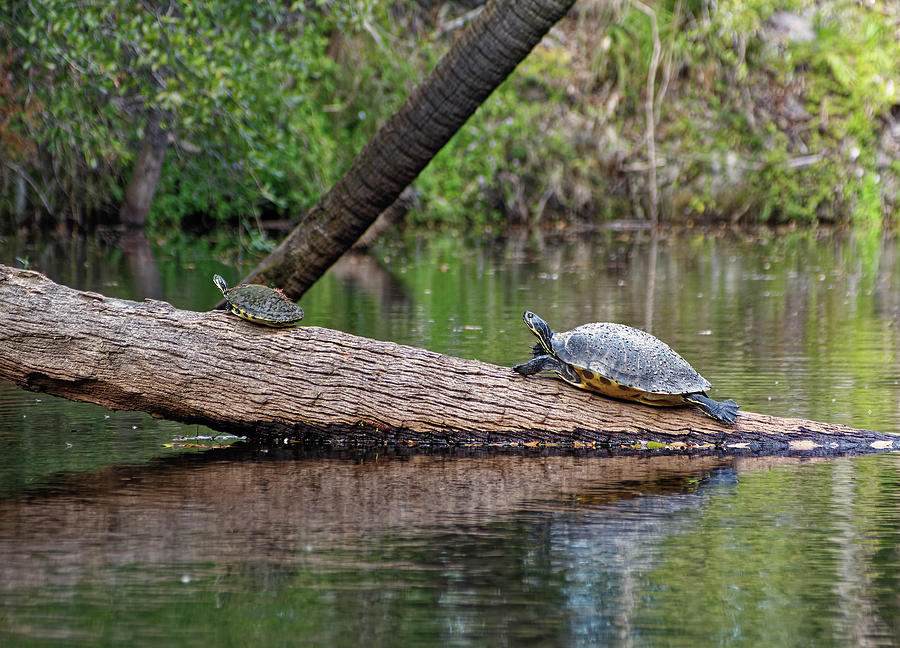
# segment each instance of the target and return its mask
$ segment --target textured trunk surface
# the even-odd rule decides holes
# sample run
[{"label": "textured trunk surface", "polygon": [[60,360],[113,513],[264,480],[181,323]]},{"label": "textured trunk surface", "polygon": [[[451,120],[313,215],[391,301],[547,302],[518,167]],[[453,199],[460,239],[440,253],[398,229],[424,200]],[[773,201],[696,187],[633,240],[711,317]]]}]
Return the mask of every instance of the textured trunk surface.
[{"label": "textured trunk surface", "polygon": [[893,437],[845,426],[742,412],[735,426],[722,426],[692,408],[655,408],[612,400],[580,391],[550,377],[523,378],[504,367],[315,327],[280,330],[253,325],[223,312],[188,312],[159,301],[131,302],[63,287],[34,272],[0,266],[0,377],[25,388],[117,409],[139,410],[168,419],[206,424],[216,429],[259,437],[342,443],[362,442],[548,444],[631,446],[645,442],[664,442],[672,449],[691,449],[714,443],[733,451],[773,453],[791,451],[819,454],[872,451],[890,448]]},{"label": "textured trunk surface", "polygon": [[575,0],[491,0],[430,73],[391,118],[377,132],[357,156],[349,169],[303,218],[283,242],[245,280],[277,285],[294,298],[299,297],[357,240],[383,210],[392,204],[474,112],[540,41],[553,25],[568,12]]},{"label": "textured trunk surface", "polygon": [[137,159],[119,212],[120,222],[130,229],[142,229],[145,224],[162,171],[167,147],[167,134],[161,125],[162,114],[155,110],[148,119],[141,151]]}]

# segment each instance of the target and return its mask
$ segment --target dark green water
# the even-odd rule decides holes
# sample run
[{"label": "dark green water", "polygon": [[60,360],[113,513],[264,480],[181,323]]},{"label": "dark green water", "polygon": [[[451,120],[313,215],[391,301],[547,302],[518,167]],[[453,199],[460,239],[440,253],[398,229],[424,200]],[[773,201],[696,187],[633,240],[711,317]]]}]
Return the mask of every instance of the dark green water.
[{"label": "dark green water", "polygon": [[[727,457],[609,457],[597,452],[375,451],[333,452],[322,449],[220,447],[211,430],[73,403],[0,385],[0,643],[8,645],[610,646],[807,646],[896,645],[899,641],[900,458],[893,454],[814,461]],[[650,243],[646,234],[606,233],[560,242],[531,236],[509,240],[441,234],[382,243],[371,258],[340,264],[301,299],[307,322],[506,365],[524,360],[533,341],[521,322],[522,309],[533,309],[560,330],[588,321],[611,320],[650,329],[687,357],[714,385],[713,396],[735,398],[747,410],[820,419],[900,433],[900,272],[898,240],[869,234],[793,232],[753,235],[693,233]],[[23,259],[62,283],[126,298],[161,297],[182,308],[206,309],[218,300],[211,274],[238,279],[240,260],[202,243],[123,250],[94,243],[38,246],[7,240],[0,261]]]}]

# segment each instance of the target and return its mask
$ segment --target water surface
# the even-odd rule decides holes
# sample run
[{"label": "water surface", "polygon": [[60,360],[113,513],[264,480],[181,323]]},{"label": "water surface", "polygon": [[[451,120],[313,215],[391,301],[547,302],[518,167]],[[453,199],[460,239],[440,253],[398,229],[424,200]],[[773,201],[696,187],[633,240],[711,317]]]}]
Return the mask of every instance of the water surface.
[{"label": "water surface", "polygon": [[[440,449],[430,450],[225,447],[212,430],[69,402],[0,384],[0,641],[9,645],[474,645],[684,645],[895,645],[900,639],[897,596],[900,465],[894,454],[815,461],[719,456],[612,456],[596,451]],[[435,234],[383,242],[371,256],[343,260],[301,300],[309,323],[506,365],[524,360],[533,341],[521,321],[522,309],[535,310],[559,330],[599,319],[648,328],[673,346],[714,383],[713,396],[735,398],[747,410],[828,420],[888,432],[900,431],[899,339],[900,285],[896,239],[848,233],[763,232],[759,235],[689,232],[651,244],[645,232],[607,232],[563,241],[531,234],[508,239]],[[227,249],[190,241],[166,249],[137,242],[125,248],[76,240],[63,246],[6,240],[3,262],[19,257],[62,283],[123,298],[163,298],[182,308],[207,309],[218,300],[212,273],[236,280],[247,267]]]}]

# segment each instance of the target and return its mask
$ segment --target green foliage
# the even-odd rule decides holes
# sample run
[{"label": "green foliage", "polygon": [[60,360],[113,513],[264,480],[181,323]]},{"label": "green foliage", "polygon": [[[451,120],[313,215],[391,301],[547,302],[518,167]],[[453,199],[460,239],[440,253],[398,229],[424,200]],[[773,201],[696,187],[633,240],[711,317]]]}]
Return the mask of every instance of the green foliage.
[{"label": "green foliage", "polygon": [[15,126],[69,173],[57,188],[63,193],[79,192],[89,210],[117,200],[139,146],[149,111],[163,110],[171,145],[151,218],[159,225],[175,225],[185,213],[199,212],[227,218],[264,209],[303,210],[333,181],[340,168],[371,132],[362,109],[352,113],[354,101],[342,101],[341,86],[351,76],[327,51],[335,40],[363,30],[369,42],[387,20],[386,9],[370,1],[337,1],[295,2],[291,6],[247,0],[232,2],[163,2],[152,5],[112,0],[72,3],[67,0],[49,0],[1,10],[3,22],[25,54],[18,65],[40,107],[37,121],[18,120]]},{"label": "green foliage", "polygon": [[[55,209],[104,209],[118,204],[151,110],[165,110],[171,144],[150,221],[159,228],[177,228],[185,215],[202,214],[220,221],[255,223],[262,213],[296,214],[308,208],[338,178],[358,150],[444,52],[453,33],[435,29],[438,18],[409,2],[383,3],[372,0],[308,0],[282,4],[243,0],[230,3],[166,1],[151,5],[112,0],[49,0],[0,6],[0,33],[13,45],[0,60],[0,149],[10,164],[29,170]],[[656,142],[662,195],[675,217],[733,218],[805,222],[851,218],[868,222],[900,200],[893,193],[900,164],[877,169],[879,136],[890,107],[899,102],[900,19],[880,0],[863,5],[849,0],[723,0],[716,2],[662,0],[649,4],[657,18],[664,56],[656,80]],[[424,207],[411,218],[456,224],[580,217],[627,216],[646,188],[645,92],[653,40],[648,17],[626,3],[615,18],[590,3],[579,4],[558,36],[546,39],[491,96],[416,181]],[[811,43],[774,41],[767,33],[767,22],[776,10],[809,16],[816,36]],[[10,198],[0,196],[0,209],[9,209]]]},{"label": "green foliage", "polygon": [[[666,1],[653,5],[659,25],[664,57],[657,79],[657,117],[657,154],[665,160],[664,189],[676,215],[731,218],[735,210],[752,220],[810,222],[845,219],[860,209],[869,214],[890,204],[880,192],[893,183],[872,183],[877,176],[875,147],[883,123],[880,119],[898,99],[896,61],[900,59],[900,44],[894,36],[900,27],[889,13],[843,0],[825,5],[808,0],[725,0],[715,5]],[[575,19],[597,28],[585,55],[576,39],[539,46],[446,147],[418,181],[429,217],[457,223],[544,218],[548,195],[558,211],[623,216],[632,208],[622,185],[645,181],[637,173],[621,184],[608,168],[622,160],[645,160],[645,91],[653,40],[647,16],[627,6],[605,33],[597,16]],[[766,31],[769,19],[776,10],[810,16],[816,37],[811,43],[779,41]]]},{"label": "green foliage", "polygon": [[422,192],[428,219],[451,224],[475,223],[486,224],[528,218],[533,205],[551,193],[563,209],[576,209],[572,195],[566,196],[562,188],[562,173],[569,173],[568,182],[575,183],[597,170],[590,165],[582,165],[575,143],[559,126],[564,113],[559,106],[567,101],[565,90],[569,82],[571,55],[562,48],[540,46],[534,50],[516,70],[488,99],[436,157],[415,183]]},{"label": "green foliage", "polygon": [[[507,81],[482,105],[477,114],[455,135],[416,182],[417,186],[424,193],[428,218],[451,224],[474,222],[482,224],[501,220],[504,215],[498,208],[498,203],[506,204],[515,200],[510,194],[492,196],[488,188],[505,172],[545,170],[544,166],[555,152],[561,153],[560,159],[565,159],[567,151],[564,142],[557,139],[547,139],[528,125],[545,121],[551,106],[541,103],[519,104],[515,81]],[[515,184],[507,183],[504,187],[511,193],[515,191]],[[554,152],[554,143],[563,150]]]},{"label": "green foliage", "polygon": [[856,197],[856,205],[852,215],[852,222],[861,229],[872,229],[880,232],[882,221],[882,198],[880,188],[880,177],[873,173],[868,173],[860,180]]},{"label": "green foliage", "polygon": [[[711,22],[697,27],[689,36],[703,47],[682,50],[696,66],[700,59],[716,61],[721,72],[705,83],[687,87],[690,102],[679,102],[674,109],[684,111],[678,145],[686,145],[705,157],[717,150],[733,150],[751,162],[743,184],[756,189],[750,199],[759,220],[777,219],[804,222],[845,218],[861,209],[866,210],[885,201],[872,193],[871,179],[877,176],[875,149],[884,114],[900,99],[896,63],[900,58],[900,45],[895,36],[897,27],[885,12],[844,1],[823,5],[807,0],[787,2],[730,0],[719,4]],[[765,23],[777,9],[809,16],[816,35],[812,42],[784,42],[766,32]],[[734,46],[739,39],[746,43],[744,57],[739,57]],[[718,209],[729,208],[726,194]],[[709,113],[715,106],[722,106],[722,112]],[[806,116],[797,116],[797,107],[806,111]]]}]

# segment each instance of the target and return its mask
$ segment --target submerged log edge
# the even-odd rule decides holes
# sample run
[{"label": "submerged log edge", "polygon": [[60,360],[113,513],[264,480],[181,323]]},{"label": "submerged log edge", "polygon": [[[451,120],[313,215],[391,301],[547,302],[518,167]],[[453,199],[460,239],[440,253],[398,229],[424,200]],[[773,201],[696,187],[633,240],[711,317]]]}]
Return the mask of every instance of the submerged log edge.
[{"label": "submerged log edge", "polygon": [[[442,430],[432,433],[401,429],[384,430],[361,422],[354,426],[309,426],[260,422],[251,426],[232,426],[215,421],[183,421],[202,424],[222,432],[246,437],[250,440],[270,444],[285,444],[294,443],[331,446],[337,449],[373,446],[423,448],[457,447],[506,449],[531,448],[586,450],[608,455],[659,454],[688,454],[800,456],[836,456],[894,451],[900,447],[900,440],[874,431],[850,429],[834,432],[803,430],[778,434],[743,430],[719,435],[697,432],[675,435],[648,430],[635,432],[574,429],[564,434],[542,430],[522,430],[520,434],[493,434],[477,429]],[[737,433],[738,439],[730,438]]]},{"label": "submerged log edge", "polygon": [[[189,312],[156,300],[135,302],[67,288],[35,272],[0,266],[0,377],[24,389],[117,409],[145,411],[156,417],[209,426],[216,430],[267,443],[297,442],[338,446],[383,445],[431,446],[564,447],[611,452],[837,455],[890,451],[900,437],[830,423],[741,412],[734,426],[721,425],[693,408],[656,408],[609,399],[575,389],[551,377],[521,377],[508,368],[313,326],[277,330],[256,326],[223,312]],[[217,297],[210,281],[210,302]]]}]

